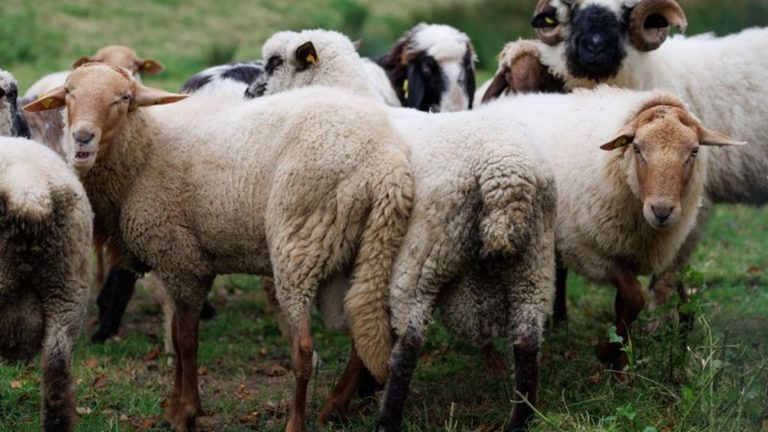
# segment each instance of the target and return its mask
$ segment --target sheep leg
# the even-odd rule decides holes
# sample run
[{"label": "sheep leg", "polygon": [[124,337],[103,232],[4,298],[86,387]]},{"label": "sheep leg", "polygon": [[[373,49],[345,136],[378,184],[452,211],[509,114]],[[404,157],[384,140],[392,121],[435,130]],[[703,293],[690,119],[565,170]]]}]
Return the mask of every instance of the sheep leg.
[{"label": "sheep leg", "polygon": [[96,284],[102,287],[105,281],[105,268],[104,251],[104,247],[95,250],[96,258]]},{"label": "sheep leg", "polygon": [[124,315],[128,303],[134,292],[135,284],[137,280],[137,275],[131,270],[113,267],[110,272],[97,299],[97,304],[99,308],[99,328],[91,337],[92,342],[99,343],[103,342],[111,336],[118,333],[123,315]]},{"label": "sheep leg", "polygon": [[267,302],[265,310],[275,315],[283,337],[288,340],[293,340],[291,326],[277,299],[275,286],[273,278],[267,277],[261,277],[261,286],[265,293]]},{"label": "sheep leg", "polygon": [[[74,430],[74,416],[75,405],[71,389],[71,365],[74,346],[80,331],[84,309],[77,304],[65,307],[62,303],[52,307],[46,312],[46,335],[42,352],[43,376],[43,430],[49,432],[66,432]],[[62,309],[62,313],[56,313],[54,309]]]},{"label": "sheep leg", "polygon": [[300,321],[299,325],[293,330],[292,365],[296,383],[296,387],[293,398],[288,424],[286,428],[286,432],[306,432],[306,400],[308,383],[312,372],[313,366],[312,360],[313,356],[313,343],[310,331],[310,319],[308,313]]},{"label": "sheep leg", "polygon": [[318,422],[322,424],[337,419],[342,419],[347,417],[349,413],[349,405],[360,383],[365,368],[353,345],[350,353],[348,363],[340,379],[329,396],[326,404],[319,417]]},{"label": "sheep leg", "polygon": [[173,350],[175,356],[174,367],[175,365],[174,385],[171,397],[164,414],[164,418],[168,423],[172,422],[178,411],[182,384],[182,366],[178,356],[180,350],[178,342],[177,319],[175,311],[172,313],[171,324],[171,338]]},{"label": "sheep leg", "polygon": [[377,429],[380,432],[398,432],[402,431],[403,416],[405,405],[409,390],[409,386],[416,368],[423,341],[421,333],[412,327],[408,327],[404,333],[397,341],[391,356],[391,365],[389,378],[386,387]]},{"label": "sheep leg", "polygon": [[566,294],[567,272],[568,272],[567,268],[558,263],[556,270],[555,287],[555,295],[553,315],[553,321],[556,326],[567,324],[567,298]]},{"label": "sheep leg", "polygon": [[489,342],[481,348],[484,357],[484,361],[487,371],[492,375],[498,377],[505,377],[509,375],[510,369],[505,357],[495,346],[493,342]]},{"label": "sheep leg", "polygon": [[[198,416],[204,415],[200,401],[197,374],[198,335],[200,315],[203,299],[198,302],[192,303],[176,303],[176,321],[177,341],[176,362],[181,368],[181,391],[178,401],[178,409],[175,414],[173,424],[180,431],[192,431],[195,427],[195,421]],[[177,380],[179,372],[177,368]]]},{"label": "sheep leg", "polygon": [[[618,290],[615,300],[616,326],[616,333],[624,339],[622,340],[626,343],[629,337],[629,328],[643,309],[645,302],[642,286],[634,275],[623,269],[621,269],[615,277],[613,282]],[[612,369],[619,371],[623,370],[628,363],[628,358],[626,352],[622,351],[622,347],[620,343],[609,343],[604,340],[598,348],[598,352],[601,360],[609,362]]]},{"label": "sheep leg", "polygon": [[525,336],[518,338],[513,347],[515,363],[515,406],[507,432],[526,431],[528,423],[534,414],[532,406],[536,404],[539,375],[539,357],[540,339],[536,332],[529,332]]}]

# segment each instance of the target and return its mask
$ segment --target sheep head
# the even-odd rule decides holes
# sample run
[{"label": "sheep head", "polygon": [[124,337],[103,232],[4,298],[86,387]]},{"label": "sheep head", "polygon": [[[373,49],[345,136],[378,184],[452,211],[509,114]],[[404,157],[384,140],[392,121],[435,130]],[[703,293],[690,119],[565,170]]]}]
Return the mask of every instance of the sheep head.
[{"label": "sheep head", "polygon": [[412,29],[391,48],[390,52],[377,61],[386,72],[403,106],[418,109],[422,111],[447,112],[471,109],[475,88],[475,70],[476,54],[467,35],[450,26],[421,23]]},{"label": "sheep head", "polygon": [[687,189],[694,173],[694,167],[700,146],[729,146],[745,144],[718,132],[706,128],[677,101],[672,98],[660,97],[651,101],[612,139],[600,147],[608,151],[632,151],[639,196],[643,206],[643,214],[647,222],[654,228],[661,229],[671,226],[678,220],[682,210],[681,202],[687,193]]},{"label": "sheep head", "polygon": [[65,147],[70,163],[79,170],[89,170],[97,160],[109,152],[111,142],[121,131],[129,112],[141,107],[175,102],[188,97],[144,86],[137,82],[126,69],[101,63],[88,63],[73,71],[68,77],[65,85],[55,89],[22,108],[26,111],[34,112],[60,108],[66,106],[68,125],[65,135]]},{"label": "sheep head", "polygon": [[685,31],[687,23],[685,14],[676,0],[540,0],[535,10],[532,25],[535,29],[540,40],[549,45],[563,49],[569,73],[575,77],[589,79],[598,82],[614,77],[618,73],[629,49],[644,52],[655,50],[665,41],[671,27],[676,27],[681,31]]},{"label": "sheep head", "polygon": [[0,136],[13,136],[30,137],[30,132],[28,124],[18,107],[18,84],[14,77],[9,73],[0,69]]},{"label": "sheep head", "polygon": [[548,93],[565,93],[564,83],[550,72],[548,68],[541,62],[540,55],[536,42],[527,40],[519,40],[514,42],[507,43],[499,56],[499,67],[483,97],[482,103],[486,103],[499,97],[508,94],[541,92]]},{"label": "sheep head", "polygon": [[128,70],[135,76],[141,73],[152,74],[156,74],[162,71],[165,67],[159,62],[150,58],[140,58],[131,48],[120,45],[108,45],[100,49],[92,56],[84,56],[74,62],[72,67],[77,68],[84,64],[92,62],[98,62],[110,64],[124,68]]}]

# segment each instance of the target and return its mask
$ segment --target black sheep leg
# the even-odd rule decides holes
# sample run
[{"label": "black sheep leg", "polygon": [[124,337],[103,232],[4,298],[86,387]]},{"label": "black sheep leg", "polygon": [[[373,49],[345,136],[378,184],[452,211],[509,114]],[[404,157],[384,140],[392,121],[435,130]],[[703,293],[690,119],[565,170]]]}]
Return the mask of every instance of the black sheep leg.
[{"label": "black sheep leg", "polygon": [[97,304],[99,308],[99,327],[96,333],[92,336],[91,341],[98,343],[103,342],[111,336],[117,333],[128,303],[133,294],[138,276],[133,271],[121,268],[113,267],[110,271],[102,289],[97,299]]},{"label": "black sheep leg", "polygon": [[398,339],[392,353],[389,378],[385,390],[385,394],[378,423],[378,432],[399,432],[403,430],[403,416],[405,404],[408,395],[410,382],[413,376],[418,360],[423,340],[420,332],[409,326],[402,336]]}]

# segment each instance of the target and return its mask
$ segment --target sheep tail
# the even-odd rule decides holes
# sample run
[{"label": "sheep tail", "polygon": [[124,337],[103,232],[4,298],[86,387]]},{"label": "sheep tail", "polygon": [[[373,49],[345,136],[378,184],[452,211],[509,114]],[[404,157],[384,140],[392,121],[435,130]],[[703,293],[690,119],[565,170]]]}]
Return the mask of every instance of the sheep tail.
[{"label": "sheep tail", "polygon": [[50,188],[46,181],[36,176],[23,167],[19,166],[12,166],[0,177],[0,184],[2,188],[0,192],[4,201],[5,209],[7,216],[12,217],[23,225],[29,224],[29,226],[23,226],[24,229],[31,228],[50,217],[53,211],[54,205]]},{"label": "sheep tail", "polygon": [[385,167],[386,174],[376,183],[372,183],[370,192],[373,197],[372,207],[363,231],[350,288],[345,298],[345,310],[354,344],[359,356],[367,368],[379,383],[384,383],[388,375],[388,364],[392,346],[392,333],[389,312],[389,285],[394,261],[405,234],[414,196],[413,177],[406,161],[402,164]]},{"label": "sheep tail", "polygon": [[[523,251],[530,242],[531,226],[536,226],[536,202],[538,198],[537,179],[526,177],[532,174],[532,170],[526,170],[524,166],[504,167],[504,160],[491,164],[487,164],[478,176],[478,185],[482,208],[479,223],[479,233],[482,244],[481,252],[484,256],[495,255],[513,255]],[[516,173],[510,176],[505,173]]]}]

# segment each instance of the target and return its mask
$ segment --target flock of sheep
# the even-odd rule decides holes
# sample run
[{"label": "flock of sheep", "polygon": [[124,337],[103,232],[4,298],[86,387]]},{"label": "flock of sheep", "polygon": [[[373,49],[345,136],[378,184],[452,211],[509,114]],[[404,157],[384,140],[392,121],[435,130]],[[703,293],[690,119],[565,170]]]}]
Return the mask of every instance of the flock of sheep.
[{"label": "flock of sheep", "polygon": [[[72,351],[83,325],[89,294],[91,257],[106,246],[110,271],[98,300],[100,328],[93,339],[100,342],[116,332],[137,278],[151,271],[163,284],[169,300],[168,343],[175,356],[174,387],[164,418],[178,431],[193,430],[202,411],[197,382],[198,325],[215,275],[246,272],[263,276],[268,295],[279,307],[284,332],[291,340],[295,389],[286,431],[305,431],[307,386],[315,364],[309,317],[314,305],[330,326],[348,329],[353,342],[348,365],[319,416],[322,423],[344,415],[360,384],[374,379],[384,390],[377,430],[402,431],[405,401],[424,338],[437,308],[450,331],[479,344],[490,366],[504,370],[504,357],[493,347],[492,338],[507,337],[513,348],[515,397],[516,403],[506,430],[526,430],[535,405],[545,320],[566,320],[565,282],[567,268],[593,281],[616,286],[616,332],[625,339],[647,300],[637,276],[652,275],[650,302],[662,305],[675,290],[685,300],[687,291],[677,277],[698,240],[698,227],[714,203],[765,204],[768,200],[768,55],[768,29],[750,29],[731,36],[668,37],[670,27],[686,29],[685,13],[675,0],[539,0],[532,21],[539,40],[520,40],[503,47],[496,76],[475,91],[474,51],[468,36],[449,26],[418,24],[378,60],[361,58],[349,37],[327,29],[276,33],[263,45],[263,60],[212,67],[189,79],[179,95],[141,85],[138,74],[162,71],[159,61],[140,58],[127,47],[110,46],[75,62],[73,71],[49,75],[34,85],[21,103],[13,76],[0,72],[0,167],[0,357],[23,361],[42,351],[43,430],[68,432],[74,428],[74,398],[70,395]],[[628,360],[619,343],[601,342],[597,354],[621,377]]]}]

